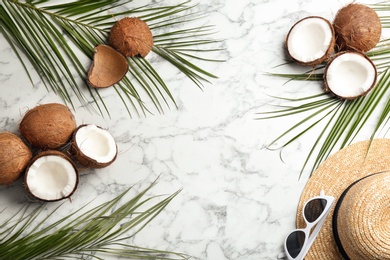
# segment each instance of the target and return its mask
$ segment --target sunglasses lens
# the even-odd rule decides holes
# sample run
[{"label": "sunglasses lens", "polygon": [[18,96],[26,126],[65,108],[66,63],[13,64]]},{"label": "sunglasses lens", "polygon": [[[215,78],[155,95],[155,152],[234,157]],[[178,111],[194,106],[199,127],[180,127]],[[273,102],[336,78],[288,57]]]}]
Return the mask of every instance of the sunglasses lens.
[{"label": "sunglasses lens", "polygon": [[305,234],[303,231],[297,230],[293,232],[287,237],[286,243],[286,247],[289,254],[292,258],[294,258],[298,256],[301,251],[305,241]]},{"label": "sunglasses lens", "polygon": [[324,211],[325,208],[327,203],[327,200],[318,198],[319,199],[314,199],[308,202],[305,207],[304,210],[304,215],[307,221],[311,223],[317,220]]}]

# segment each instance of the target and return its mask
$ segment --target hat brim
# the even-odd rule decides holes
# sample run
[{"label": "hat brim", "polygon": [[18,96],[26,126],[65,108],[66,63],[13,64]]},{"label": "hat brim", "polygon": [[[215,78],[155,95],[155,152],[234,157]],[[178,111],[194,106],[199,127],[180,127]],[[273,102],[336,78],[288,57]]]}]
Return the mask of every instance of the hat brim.
[{"label": "hat brim", "polygon": [[[298,207],[296,224],[298,228],[304,228],[306,225],[302,216],[302,208],[305,202],[312,197],[319,195],[321,190],[324,190],[325,194],[334,197],[337,202],[344,190],[350,186],[354,182],[368,175],[386,170],[390,170],[390,139],[374,139],[353,144],[337,152],[324,161],[312,175],[308,181],[302,193]],[[305,258],[306,260],[315,259],[342,259],[333,235],[332,220],[334,210],[333,206],[321,230]]]}]

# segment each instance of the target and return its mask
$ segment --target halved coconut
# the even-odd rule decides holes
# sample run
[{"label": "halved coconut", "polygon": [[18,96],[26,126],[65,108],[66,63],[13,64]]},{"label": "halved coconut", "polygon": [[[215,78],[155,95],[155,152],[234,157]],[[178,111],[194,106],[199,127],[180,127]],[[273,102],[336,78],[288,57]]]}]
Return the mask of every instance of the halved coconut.
[{"label": "halved coconut", "polygon": [[68,107],[64,105],[56,103],[50,103],[37,106],[26,113],[19,126],[19,130],[26,140],[34,146],[45,150],[52,149],[58,149],[70,141],[73,132],[77,127],[74,115],[72,113]]},{"label": "halved coconut", "polygon": [[104,88],[109,87],[119,82],[126,74],[128,70],[128,64],[126,58],[120,53],[111,47],[107,45],[99,44],[94,49],[95,53],[94,54],[92,63],[88,73],[88,85],[92,87],[99,88]]},{"label": "halved coconut", "polygon": [[115,141],[111,134],[106,130],[98,126],[91,124],[86,124],[84,125],[80,125],[73,134],[71,150],[74,157],[80,164],[87,167],[96,168],[102,168],[107,166],[111,164],[116,159],[117,153],[117,146]]},{"label": "halved coconut", "polygon": [[26,170],[25,179],[25,187],[32,196],[43,201],[56,201],[70,197],[76,189],[78,184],[78,172],[75,165],[69,157],[59,151],[53,150],[49,150],[37,154],[31,161]]},{"label": "halved coconut", "polygon": [[334,55],[327,65],[324,72],[324,83],[326,90],[330,91],[337,96],[344,99],[354,99],[365,95],[375,86],[377,77],[377,69],[373,62],[363,53],[350,51],[345,51]]},{"label": "halved coconut", "polygon": [[20,137],[12,133],[8,132],[2,132],[0,135],[0,185],[6,184],[6,185],[10,184],[18,179],[21,175],[32,157],[32,153],[30,150]]},{"label": "halved coconut", "polygon": [[286,46],[289,56],[297,63],[301,65],[315,66],[327,60],[334,51],[335,43],[334,31],[330,22],[322,17],[316,16],[309,16],[297,22],[290,30],[286,39]]},{"label": "halved coconut", "polygon": [[152,32],[146,22],[136,17],[125,17],[114,24],[110,31],[109,38],[109,44],[116,49],[125,56],[130,57],[140,55],[141,57],[145,57],[152,50],[154,43]]},{"label": "halved coconut", "polygon": [[367,6],[360,4],[352,3],[340,9],[336,15],[333,24],[336,36],[336,42],[339,50],[354,50],[363,52],[367,52],[377,45],[381,37],[382,25],[379,17],[373,9]]}]

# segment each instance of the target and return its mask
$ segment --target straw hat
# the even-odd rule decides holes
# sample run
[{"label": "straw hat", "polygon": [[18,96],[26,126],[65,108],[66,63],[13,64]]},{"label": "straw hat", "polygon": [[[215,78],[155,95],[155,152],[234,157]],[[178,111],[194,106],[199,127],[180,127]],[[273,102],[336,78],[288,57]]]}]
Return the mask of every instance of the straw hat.
[{"label": "straw hat", "polygon": [[306,260],[313,259],[317,260],[324,259],[341,259],[345,258],[356,259],[390,259],[390,139],[376,139],[372,141],[366,141],[353,144],[337,152],[328,158],[313,174],[306,185],[301,196],[297,212],[297,228],[305,228],[305,223],[302,216],[302,208],[305,202],[312,197],[319,195],[321,190],[324,190],[326,195],[335,196],[336,204],[332,209],[316,239],[305,258]]}]

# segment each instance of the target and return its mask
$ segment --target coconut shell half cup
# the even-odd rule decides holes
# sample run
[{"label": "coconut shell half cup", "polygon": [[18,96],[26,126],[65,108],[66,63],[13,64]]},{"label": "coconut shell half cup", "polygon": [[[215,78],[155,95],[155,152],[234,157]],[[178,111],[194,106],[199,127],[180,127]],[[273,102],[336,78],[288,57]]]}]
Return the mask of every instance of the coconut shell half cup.
[{"label": "coconut shell half cup", "polygon": [[92,168],[102,168],[107,166],[114,162],[117,156],[118,151],[116,143],[114,139],[110,133],[106,130],[100,127],[93,124],[85,124],[79,126],[74,132],[71,144],[71,154],[82,166]]},{"label": "coconut shell half cup", "polygon": [[106,88],[111,86],[119,82],[126,74],[128,70],[128,63],[125,57],[120,53],[111,47],[107,45],[99,44],[94,49],[94,53],[93,60],[88,72],[88,85],[95,88]]},{"label": "coconut shell half cup", "polygon": [[39,153],[33,158],[28,166],[27,165],[24,181],[24,186],[30,196],[36,199],[49,202],[56,201],[68,198],[74,193],[78,185],[79,178],[78,175],[78,171],[72,160],[66,155],[56,150],[47,150]]},{"label": "coconut shell half cup", "polygon": [[315,66],[329,59],[330,55],[334,52],[335,46],[335,35],[333,27],[331,23],[323,17],[315,16],[310,16],[300,20],[293,25],[291,29],[290,29],[286,38],[286,47],[287,53],[293,61],[300,65],[309,66]]},{"label": "coconut shell half cup", "polygon": [[326,65],[324,73],[324,80],[325,90],[329,91],[338,97],[344,99],[352,100],[368,94],[376,84],[377,76],[377,70],[374,64],[364,53],[353,51],[345,51],[336,54],[332,58]]}]

